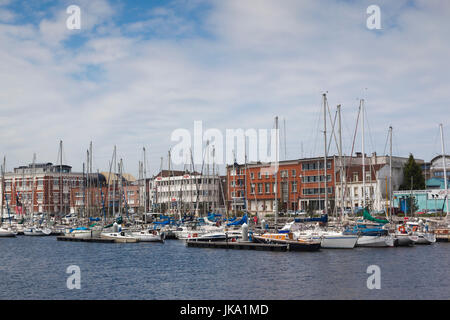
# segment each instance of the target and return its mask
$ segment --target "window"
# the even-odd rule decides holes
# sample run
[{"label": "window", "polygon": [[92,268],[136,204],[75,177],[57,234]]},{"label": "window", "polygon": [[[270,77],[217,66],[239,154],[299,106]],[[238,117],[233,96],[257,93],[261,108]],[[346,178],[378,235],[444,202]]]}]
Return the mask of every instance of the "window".
[{"label": "window", "polygon": [[254,194],[255,192],[255,185],[253,182],[251,185],[251,194]]},{"label": "window", "polygon": [[270,193],[270,183],[265,183],[265,193],[268,194]]},{"label": "window", "polygon": [[296,170],[294,169],[291,171],[292,177],[296,177]]},{"label": "window", "polygon": [[372,180],[371,179],[371,173],[370,172],[366,172],[365,174],[367,182],[368,181]]},{"label": "window", "polygon": [[353,182],[357,182],[359,179],[359,177],[358,173],[353,173]]},{"label": "window", "polygon": [[297,182],[295,181],[293,182],[291,182],[291,192],[295,192],[293,193],[297,192]]},{"label": "window", "polygon": [[258,175],[258,179],[261,179],[261,172],[259,170]]},{"label": "window", "polygon": [[255,173],[251,172],[250,176],[253,181],[254,178],[254,174]]},{"label": "window", "polygon": [[262,194],[262,183],[258,183],[258,193],[261,194]]}]

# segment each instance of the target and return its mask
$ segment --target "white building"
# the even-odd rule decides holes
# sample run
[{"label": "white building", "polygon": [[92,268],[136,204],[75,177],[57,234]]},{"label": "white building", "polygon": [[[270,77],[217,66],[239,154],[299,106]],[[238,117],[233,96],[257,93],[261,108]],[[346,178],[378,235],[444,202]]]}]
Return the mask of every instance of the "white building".
[{"label": "white building", "polygon": [[202,175],[198,173],[192,173],[181,171],[173,171],[163,170],[156,176],[150,179],[147,184],[150,207],[153,211],[174,213],[186,213],[188,212],[200,214],[205,214],[221,206],[220,202],[221,196],[221,182],[219,176],[212,176]]},{"label": "white building", "polygon": [[[375,153],[368,157],[365,157],[364,166],[365,181],[363,181],[363,158],[361,153],[357,153],[357,157],[345,157],[343,163],[345,172],[344,177],[341,183],[340,172],[341,165],[338,159],[336,161],[336,206],[339,208],[359,208],[365,205],[376,211],[382,211],[389,207],[390,161],[390,156],[377,156]],[[392,191],[398,190],[403,181],[403,168],[408,159],[403,157],[392,157]],[[423,164],[424,160],[414,159],[419,164]],[[344,190],[344,195],[341,191]]]}]

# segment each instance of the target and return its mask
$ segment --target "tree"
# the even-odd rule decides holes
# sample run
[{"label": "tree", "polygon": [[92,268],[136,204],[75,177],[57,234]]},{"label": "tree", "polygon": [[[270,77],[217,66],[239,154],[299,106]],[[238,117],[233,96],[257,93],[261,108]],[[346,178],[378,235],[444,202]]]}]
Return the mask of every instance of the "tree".
[{"label": "tree", "polygon": [[401,186],[400,185],[400,190],[411,190],[409,189],[418,190],[425,190],[425,179],[422,172],[422,169],[419,164],[417,164],[412,154],[411,153],[408,160],[405,164],[403,168],[403,182]]}]

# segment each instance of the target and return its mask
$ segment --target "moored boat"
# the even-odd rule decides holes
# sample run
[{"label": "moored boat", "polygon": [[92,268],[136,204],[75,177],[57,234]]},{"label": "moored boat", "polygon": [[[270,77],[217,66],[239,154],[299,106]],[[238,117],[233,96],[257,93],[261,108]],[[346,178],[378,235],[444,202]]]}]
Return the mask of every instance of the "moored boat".
[{"label": "moored boat", "polygon": [[137,238],[128,233],[124,231],[119,231],[121,232],[102,232],[100,236],[102,238],[115,240],[115,242],[128,243],[134,243],[139,241]]},{"label": "moored boat", "polygon": [[164,232],[160,232],[155,230],[142,230],[140,231],[132,231],[131,234],[134,237],[138,239],[138,241],[143,242],[164,242],[165,238]]},{"label": "moored boat", "polygon": [[304,238],[294,238],[293,233],[285,234],[287,233],[266,233],[261,235],[253,235],[254,241],[264,243],[287,244],[290,251],[318,251],[321,247],[321,243],[320,241]]},{"label": "moored boat", "polygon": [[24,231],[23,230],[25,236],[50,236],[52,232],[51,229],[47,228],[35,227],[27,227],[29,228],[25,228]]},{"label": "moored boat", "polygon": [[16,236],[16,232],[14,232],[14,230],[4,228],[0,228],[0,237],[14,237]]}]

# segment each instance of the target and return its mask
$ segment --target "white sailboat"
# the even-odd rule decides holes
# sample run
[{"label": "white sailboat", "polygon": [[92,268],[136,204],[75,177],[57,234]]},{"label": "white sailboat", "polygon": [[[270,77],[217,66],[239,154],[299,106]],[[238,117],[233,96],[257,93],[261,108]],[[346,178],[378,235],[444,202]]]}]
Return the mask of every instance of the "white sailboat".
[{"label": "white sailboat", "polygon": [[8,228],[0,228],[0,237],[14,237],[18,234],[13,230]]},{"label": "white sailboat", "polygon": [[4,160],[3,164],[1,168],[2,174],[2,200],[1,202],[2,204],[0,208],[1,213],[0,218],[0,237],[15,237],[17,233],[9,227],[9,228],[2,227],[1,225],[3,222],[3,199],[5,199],[4,194],[5,186],[4,181],[5,161],[5,157]]},{"label": "white sailboat", "polygon": [[407,222],[406,224],[406,228],[412,235],[417,236],[417,241],[416,239],[415,244],[432,244],[436,242],[436,238],[435,234],[432,233],[427,230],[423,225],[420,220],[420,222]]},{"label": "white sailboat", "polygon": [[[358,235],[346,234],[339,230],[326,230],[317,226],[314,230],[308,230],[294,231],[294,237],[306,237],[321,242],[321,248],[332,249],[350,249],[354,248],[358,239]],[[327,101],[326,95],[324,92],[323,97],[324,132],[324,179],[325,199],[324,212],[326,216],[328,213],[327,167],[327,157],[328,153],[327,140]],[[339,146],[339,151],[341,155],[342,146]]]},{"label": "white sailboat", "polygon": [[29,236],[47,236],[51,235],[51,231],[52,232],[50,228],[36,226],[32,226],[32,227],[25,228],[23,232],[24,232],[24,235]]},{"label": "white sailboat", "polygon": [[94,227],[90,228],[82,227],[77,227],[79,228],[74,228],[67,230],[64,234],[65,238],[66,237],[81,239],[86,239],[99,238],[102,231],[102,227]]},{"label": "white sailboat", "polygon": [[136,238],[141,242],[164,242],[165,238],[164,233],[156,230],[152,230],[148,229],[149,230],[133,231],[132,230],[131,235]]},{"label": "white sailboat", "polygon": [[128,243],[134,243],[139,241],[137,238],[128,232],[124,231],[120,231],[118,232],[102,232],[100,236],[101,238],[106,239],[114,240],[115,242]]}]

